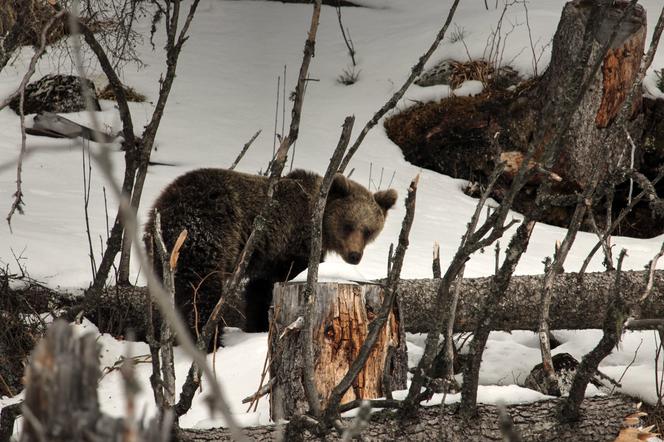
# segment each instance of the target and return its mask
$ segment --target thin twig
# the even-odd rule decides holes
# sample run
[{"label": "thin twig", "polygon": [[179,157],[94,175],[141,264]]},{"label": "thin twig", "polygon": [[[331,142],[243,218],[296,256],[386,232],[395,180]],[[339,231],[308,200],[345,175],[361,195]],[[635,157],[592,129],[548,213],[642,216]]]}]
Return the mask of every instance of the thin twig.
[{"label": "thin twig", "polygon": [[303,384],[309,407],[310,413],[316,417],[322,416],[316,387],[314,383],[314,365],[313,332],[314,326],[313,322],[316,292],[314,286],[318,279],[318,265],[320,261],[322,246],[322,231],[323,217],[329,191],[337,170],[348,145],[355,119],[353,115],[345,119],[339,141],[330,161],[325,175],[321,183],[317,202],[311,219],[311,241],[306,286],[304,294],[305,311],[304,318],[303,340],[305,344],[304,353],[304,369]]},{"label": "thin twig", "polygon": [[350,38],[350,33],[347,38],[347,36],[342,22],[341,7],[342,6],[338,5],[336,7],[337,16],[342,35],[345,43],[348,50],[349,55],[351,58],[353,67],[357,66],[356,65],[354,44]]},{"label": "thin twig", "polygon": [[0,105],[0,110],[7,106],[15,97],[20,96],[19,108],[20,112],[21,140],[21,148],[17,163],[17,179],[16,181],[17,189],[14,195],[14,199],[9,212],[6,218],[10,231],[12,230],[11,222],[13,214],[17,211],[22,214],[23,201],[22,182],[22,168],[23,162],[26,156],[26,149],[25,116],[24,112],[25,90],[28,83],[35,71],[37,62],[45,52],[47,41],[47,35],[51,27],[66,14],[59,10],[47,23],[42,31],[40,39],[40,46],[31,59],[27,71],[22,80],[17,90],[3,101]]},{"label": "thin twig", "polygon": [[258,137],[262,130],[258,130],[251,138],[243,147],[241,151],[238,155],[233,163],[229,168],[228,170],[233,170],[244,156],[251,145],[256,139]]}]

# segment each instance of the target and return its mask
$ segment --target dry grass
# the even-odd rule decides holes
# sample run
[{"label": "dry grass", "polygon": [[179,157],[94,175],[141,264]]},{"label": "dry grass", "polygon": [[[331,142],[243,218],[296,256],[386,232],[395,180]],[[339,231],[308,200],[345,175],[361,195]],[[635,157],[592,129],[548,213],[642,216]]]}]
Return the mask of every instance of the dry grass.
[{"label": "dry grass", "polygon": [[642,418],[644,426],[648,426],[653,425],[655,426],[652,431],[660,435],[664,435],[664,406],[652,406],[644,403],[641,407],[641,411],[642,411],[648,414]]},{"label": "dry grass", "polygon": [[[134,89],[134,88],[125,85],[123,86],[127,100],[130,102],[147,102],[147,97]],[[117,101],[116,100],[115,94],[110,84],[106,86],[99,92],[98,97],[100,99]]]},{"label": "dry grass", "polygon": [[468,80],[474,80],[481,81],[484,85],[488,85],[495,69],[487,62],[482,60],[472,60],[463,62],[451,61],[452,71],[450,78],[450,86],[454,89],[458,88],[462,83]]}]

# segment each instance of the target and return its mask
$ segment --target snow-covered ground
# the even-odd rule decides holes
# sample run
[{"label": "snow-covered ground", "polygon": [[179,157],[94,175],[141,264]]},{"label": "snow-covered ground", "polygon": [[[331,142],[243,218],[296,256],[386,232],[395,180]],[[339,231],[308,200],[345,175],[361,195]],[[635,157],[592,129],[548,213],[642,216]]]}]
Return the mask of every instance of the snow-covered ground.
[{"label": "snow-covered ground", "polygon": [[[175,165],[150,168],[140,214],[145,219],[146,209],[166,184],[185,171],[200,167],[228,167],[244,144],[257,129],[264,130],[237,168],[251,173],[265,168],[272,154],[277,80],[287,65],[287,93],[293,90],[311,14],[310,6],[258,1],[203,0],[200,5],[178,66],[178,73],[158,136],[153,160]],[[294,167],[323,172],[336,144],[345,115],[356,115],[356,132],[402,84],[416,60],[430,44],[446,16],[451,0],[362,0],[367,8],[344,8],[344,23],[350,30],[357,52],[359,82],[344,87],[335,80],[350,63],[333,8],[324,6],[310,76],[320,81],[308,82],[299,138],[294,153]],[[83,204],[83,186],[80,145],[75,142],[28,137],[29,145],[45,147],[26,161],[23,167],[24,216],[14,215],[11,233],[6,224],[0,227],[0,263],[16,270],[15,254],[33,277],[51,286],[78,289],[86,287],[91,279]],[[368,248],[357,270],[370,279],[384,276],[388,244],[396,242],[404,210],[402,201],[411,178],[421,172],[416,215],[402,276],[406,278],[430,277],[433,241],[440,241],[442,266],[449,261],[460,240],[476,202],[461,192],[464,182],[407,164],[380,124],[371,131],[351,163],[354,180],[373,186],[390,184],[400,192],[400,202],[390,213],[383,234]],[[492,333],[485,356],[481,376],[480,401],[535,401],[543,396],[515,385],[521,383],[540,357],[536,338],[531,332]],[[257,387],[266,349],[266,335],[228,330],[225,347],[217,353],[217,375],[231,399],[231,407],[245,426],[268,422],[267,402],[262,400],[256,412],[248,413],[240,401]],[[619,349],[602,363],[604,373],[618,378],[639,351],[623,380],[624,391],[652,402],[655,398],[654,333],[627,332]],[[463,1],[453,21],[463,31],[470,56],[481,57],[487,39],[502,10],[486,10],[482,1]],[[158,95],[158,80],[164,69],[164,55],[159,38],[154,52],[147,40],[139,49],[146,67],[140,71],[129,65],[124,71],[122,80],[153,100]],[[533,69],[524,9],[518,6],[508,11],[506,20],[515,25],[502,58],[527,76]],[[528,250],[516,270],[520,274],[542,273],[544,257],[552,255],[555,241],[564,235],[564,229],[538,224]],[[538,54],[553,36],[564,1],[540,0],[528,4],[530,25]],[[106,236],[102,173],[93,168],[89,212],[95,253],[100,254],[100,239]],[[0,112],[0,166],[17,158],[20,144],[19,119],[8,107]],[[649,239],[615,238],[616,248],[629,250],[623,267],[639,270],[654,256],[664,238]],[[598,342],[599,331],[556,331],[563,345],[554,352],[568,352],[578,358]],[[103,410],[116,415],[124,411],[117,372],[110,372],[99,385]],[[122,354],[148,354],[146,344],[121,342],[102,335],[103,365],[112,365]],[[15,90],[33,52],[26,47],[14,64],[0,72],[0,98]],[[580,233],[565,265],[567,271],[576,271],[596,240],[594,234]],[[448,87],[420,88],[414,85],[397,107],[402,110],[417,101],[441,98],[451,93]],[[15,187],[15,170],[0,168],[0,213],[8,213]],[[475,255],[466,267],[466,277],[492,274],[494,259],[492,252]],[[182,422],[184,426],[212,425],[200,394]],[[433,56],[430,65],[444,58],[467,59],[464,44],[445,41]],[[113,102],[104,101],[99,117],[114,133],[122,128]],[[130,104],[137,132],[152,114],[153,103]],[[150,365],[140,364],[137,371],[145,386],[142,398],[145,408],[153,408],[148,380]],[[410,363],[416,363],[424,345],[422,336],[409,336]],[[643,0],[649,15],[649,36],[661,5],[659,0]],[[46,57],[39,64],[34,79],[53,71],[58,60]],[[112,156],[118,181],[122,173],[123,155],[115,145]],[[178,352],[176,369],[181,383],[189,362]],[[477,93],[475,83],[457,89],[456,94]],[[650,93],[656,94],[652,70],[645,81]],[[538,70],[547,66],[550,47],[545,49]],[[88,117],[84,113],[67,116],[86,125]],[[652,67],[662,68],[664,60],[661,50]],[[589,270],[602,270],[599,254]],[[109,211],[114,214],[116,201],[109,195]],[[143,20],[140,29],[149,32],[149,19]],[[101,71],[92,69],[89,76],[98,80]],[[80,329],[96,331],[89,322]],[[291,110],[287,101],[286,127]],[[4,397],[0,405],[12,402]]]}]

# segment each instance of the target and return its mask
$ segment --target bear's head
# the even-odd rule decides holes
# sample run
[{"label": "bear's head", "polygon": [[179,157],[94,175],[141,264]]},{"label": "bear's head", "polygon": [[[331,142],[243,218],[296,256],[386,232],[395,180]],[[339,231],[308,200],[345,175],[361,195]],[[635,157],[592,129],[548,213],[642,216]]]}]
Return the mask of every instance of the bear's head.
[{"label": "bear's head", "polygon": [[336,174],[331,185],[324,214],[323,227],[323,248],[327,251],[335,251],[347,262],[351,264],[358,264],[362,257],[365,246],[374,240],[383,228],[387,212],[395,203],[397,199],[397,192],[392,189],[372,193],[363,186],[345,177],[341,174]]}]

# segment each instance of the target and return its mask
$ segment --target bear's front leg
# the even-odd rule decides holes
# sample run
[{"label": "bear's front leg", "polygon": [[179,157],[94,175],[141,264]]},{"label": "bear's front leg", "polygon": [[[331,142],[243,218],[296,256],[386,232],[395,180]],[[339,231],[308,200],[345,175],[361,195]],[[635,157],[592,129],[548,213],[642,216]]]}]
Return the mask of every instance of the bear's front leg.
[{"label": "bear's front leg", "polygon": [[264,332],[269,330],[269,319],[268,314],[272,299],[273,282],[265,279],[250,279],[247,284],[245,290],[245,313],[246,317],[245,328],[245,332]]}]

